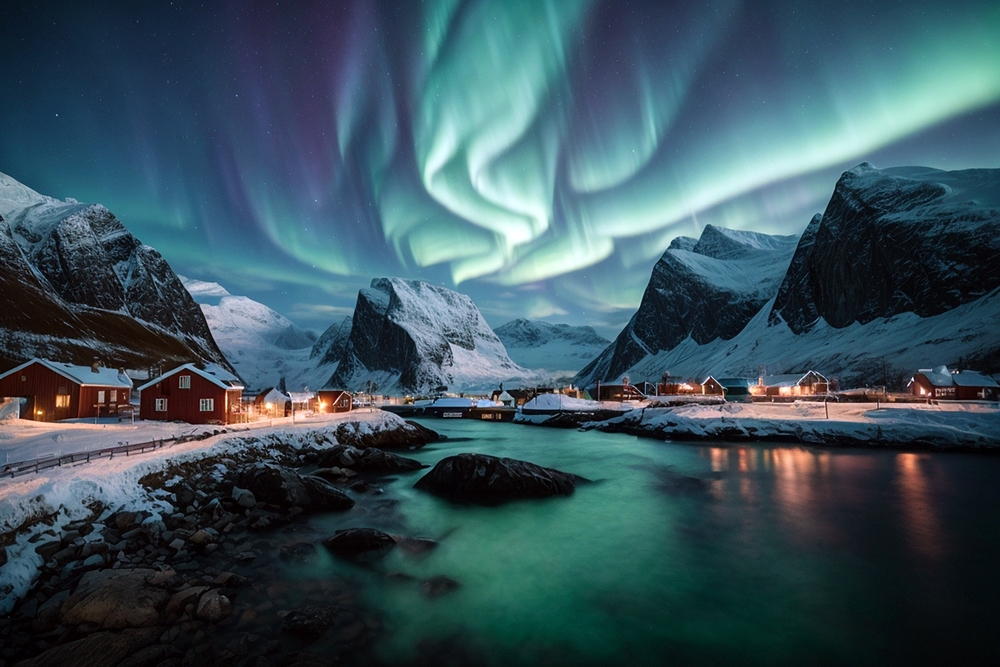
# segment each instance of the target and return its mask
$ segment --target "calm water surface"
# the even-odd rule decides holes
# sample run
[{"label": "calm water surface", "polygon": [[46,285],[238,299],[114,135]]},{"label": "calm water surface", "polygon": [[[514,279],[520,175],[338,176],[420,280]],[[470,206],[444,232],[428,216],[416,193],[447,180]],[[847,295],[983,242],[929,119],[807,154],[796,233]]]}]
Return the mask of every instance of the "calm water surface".
[{"label": "calm water surface", "polygon": [[[370,605],[385,617],[387,631],[378,654],[389,663],[444,659],[452,664],[538,665],[787,664],[1000,664],[1000,489],[1000,456],[754,446],[698,446],[671,444],[622,435],[454,420],[429,420],[422,422],[450,438],[412,456],[430,465],[451,454],[473,451],[522,459],[588,477],[573,496],[486,508],[453,505],[411,488],[423,471],[383,484],[384,495],[366,496],[354,511],[313,521],[321,531],[366,524],[396,534],[440,539],[440,547],[421,557],[396,549],[379,567],[367,569],[326,558],[307,572],[288,571],[288,577],[330,574],[365,583]],[[443,574],[462,583],[459,590],[431,599],[421,594],[419,581]]]}]

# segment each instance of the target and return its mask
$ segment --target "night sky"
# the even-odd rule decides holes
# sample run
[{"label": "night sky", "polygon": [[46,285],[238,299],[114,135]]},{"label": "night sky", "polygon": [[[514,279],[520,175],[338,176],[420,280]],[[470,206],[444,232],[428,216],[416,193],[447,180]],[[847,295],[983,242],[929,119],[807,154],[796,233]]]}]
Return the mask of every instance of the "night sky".
[{"label": "night sky", "polygon": [[141,241],[158,248],[177,272],[262,301],[303,326],[320,330],[353,308],[357,290],[379,275],[419,278],[468,293],[495,327],[517,316],[595,326],[612,337],[636,308],[653,264],[675,235],[697,236],[706,224],[795,235],[825,206],[839,173],[865,159],[880,167],[917,164],[940,168],[1000,167],[1000,2],[836,2],[697,0],[690,2],[460,1],[342,2],[76,2],[12,2],[0,11],[0,170],[44,194],[106,204]]}]

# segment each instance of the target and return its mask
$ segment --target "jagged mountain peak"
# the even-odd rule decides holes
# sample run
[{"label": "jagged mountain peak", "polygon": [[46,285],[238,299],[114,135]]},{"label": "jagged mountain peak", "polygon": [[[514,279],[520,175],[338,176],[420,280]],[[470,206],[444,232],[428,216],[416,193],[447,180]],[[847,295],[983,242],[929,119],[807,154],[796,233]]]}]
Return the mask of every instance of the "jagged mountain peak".
[{"label": "jagged mountain peak", "polygon": [[470,297],[444,287],[420,281],[395,278],[375,278],[368,288],[359,291],[350,334],[344,353],[330,384],[357,390],[373,381],[384,391],[430,392],[442,386],[461,391],[494,387],[500,382],[531,377],[531,372],[520,367],[511,360],[499,338],[487,324]]}]

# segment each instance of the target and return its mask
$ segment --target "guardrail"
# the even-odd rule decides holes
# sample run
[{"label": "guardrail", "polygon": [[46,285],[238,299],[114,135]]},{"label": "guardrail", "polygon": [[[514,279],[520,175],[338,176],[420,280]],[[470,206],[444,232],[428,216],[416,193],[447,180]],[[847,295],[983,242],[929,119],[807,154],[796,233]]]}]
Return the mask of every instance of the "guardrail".
[{"label": "guardrail", "polygon": [[157,450],[163,447],[190,441],[196,438],[187,435],[173,438],[162,439],[139,443],[127,444],[120,444],[115,446],[57,456],[48,457],[4,464],[0,471],[0,476],[12,478],[26,474],[35,473],[46,469],[107,458],[112,460],[116,454],[128,456],[134,453],[140,453]]}]

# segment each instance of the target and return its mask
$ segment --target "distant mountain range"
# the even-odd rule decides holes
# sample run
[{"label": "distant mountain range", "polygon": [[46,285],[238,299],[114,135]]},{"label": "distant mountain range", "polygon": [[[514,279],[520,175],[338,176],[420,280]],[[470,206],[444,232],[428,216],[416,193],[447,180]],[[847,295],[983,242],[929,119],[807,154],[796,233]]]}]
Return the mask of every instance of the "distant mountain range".
[{"label": "distant mountain range", "polygon": [[314,333],[303,329],[272,309],[245,296],[233,296],[220,284],[182,278],[184,284],[200,306],[217,343],[243,381],[249,393],[254,393],[284,384],[287,391],[300,391],[320,388],[336,368],[336,362],[332,363],[325,359],[331,346],[335,347],[335,340],[328,337],[318,339]]},{"label": "distant mountain range", "polygon": [[677,239],[657,263],[638,311],[616,340],[575,378],[582,385],[621,378],[658,380],[663,373],[700,379],[708,374],[755,378],[763,370],[770,374],[814,370],[840,379],[843,386],[878,385],[901,387],[917,368],[942,365],[1000,372],[1000,208],[1000,170],[941,171],[923,168],[878,169],[864,163],[842,174],[824,214],[815,216],[796,243],[790,239],[707,227],[699,240]]},{"label": "distant mountain range", "polygon": [[0,174],[0,315],[0,365],[8,366],[36,356],[88,366],[96,355],[106,365],[140,368],[199,360],[215,362],[229,368],[199,308],[165,260],[153,248],[138,241],[110,211],[101,205],[57,200],[40,194],[4,174]]},{"label": "distant mountain range", "polygon": [[599,337],[592,328],[516,319],[492,331],[469,297],[443,287],[397,278],[378,278],[359,293],[354,315],[334,322],[318,337],[262,304],[229,293],[217,284],[179,278],[155,249],[142,244],[103,206],[51,199],[0,173],[0,368],[36,356],[88,365],[96,355],[109,365],[142,368],[197,360],[217,362],[238,373],[251,390],[284,384],[291,391],[330,385],[359,391],[374,383],[381,392],[484,391],[499,386],[537,385],[569,380],[581,386],[622,378],[657,380],[665,373],[698,379],[707,375],[748,377],[811,370],[840,378],[842,386],[878,384],[900,387],[916,369],[943,365],[1000,373],[1000,170],[941,171],[922,168],[878,169],[863,163],[842,175],[824,212],[810,222],[801,237],[776,236],[707,226],[699,238],[677,237],[656,264],[638,310],[613,343]]},{"label": "distant mountain range", "polygon": [[522,319],[515,319],[494,330],[512,360],[519,365],[551,375],[554,381],[565,384],[584,366],[602,351],[611,342],[596,333],[591,326],[574,326]]}]

